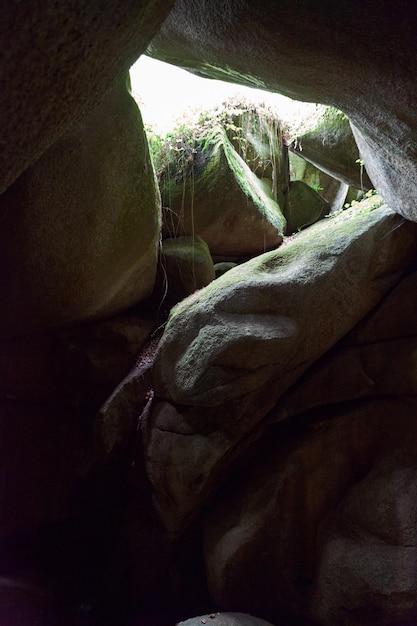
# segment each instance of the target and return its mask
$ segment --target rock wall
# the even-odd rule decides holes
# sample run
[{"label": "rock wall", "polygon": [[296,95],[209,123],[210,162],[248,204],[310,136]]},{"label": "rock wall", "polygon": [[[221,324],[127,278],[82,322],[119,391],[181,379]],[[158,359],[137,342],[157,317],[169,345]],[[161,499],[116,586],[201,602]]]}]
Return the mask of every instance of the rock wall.
[{"label": "rock wall", "polygon": [[[415,597],[416,515],[415,419],[416,405],[416,225],[396,213],[416,221],[416,86],[411,71],[416,59],[416,14],[411,3],[313,1],[254,4],[237,2],[178,0],[158,35],[153,38],[174,2],[45,4],[5,2],[0,33],[2,52],[0,110],[3,132],[1,143],[1,283],[0,431],[0,621],[8,626],[18,621],[40,626],[91,624],[166,626],[199,614],[191,623],[352,625],[415,623],[417,616]],[[159,197],[138,111],[121,80],[126,69],[152,40],[148,53],[200,73],[335,105],[348,115],[370,178],[391,206],[372,210],[352,210],[297,234],[279,248],[233,269],[174,307],[166,326],[160,318],[161,300],[146,299],[154,285],[159,234]],[[184,294],[206,284],[214,275],[207,249],[202,242],[204,276],[193,284],[194,274],[184,280]]]},{"label": "rock wall", "polygon": [[101,104],[71,128],[0,197],[3,233],[0,261],[4,269],[1,281],[3,295],[0,306],[2,325],[1,334],[14,335],[113,314],[147,297],[154,286],[160,228],[160,200],[140,114],[136,104],[128,91],[125,76],[107,95]]},{"label": "rock wall", "polygon": [[1,173],[0,193],[6,188],[74,123],[92,107],[99,103],[105,93],[142,53],[173,5],[173,0],[140,3],[130,0],[119,7],[110,1],[85,3],[81,0],[75,2],[45,3],[40,0],[30,0],[23,4],[7,0],[3,4],[0,46],[4,53],[1,66],[0,114],[3,128],[7,130],[1,138]]}]

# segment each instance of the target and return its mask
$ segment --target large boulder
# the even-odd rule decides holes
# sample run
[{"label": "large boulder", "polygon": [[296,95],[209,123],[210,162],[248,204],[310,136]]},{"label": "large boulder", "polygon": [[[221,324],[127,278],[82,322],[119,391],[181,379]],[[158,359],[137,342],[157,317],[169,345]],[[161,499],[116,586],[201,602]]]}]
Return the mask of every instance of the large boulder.
[{"label": "large boulder", "polygon": [[415,421],[413,417],[416,407],[416,399],[396,397],[370,403],[365,400],[353,405],[329,405],[319,413],[299,415],[292,428],[284,422],[269,428],[256,449],[256,456],[244,469],[234,473],[203,514],[205,533],[204,539],[208,584],[214,601],[218,607],[238,606],[243,610],[266,616],[273,621],[290,617],[293,623],[303,623],[302,618],[309,617],[324,625],[399,624],[403,618],[416,618],[415,602],[416,578],[413,564],[416,552],[416,512]]},{"label": "large boulder", "polygon": [[348,118],[339,110],[329,106],[315,122],[314,126],[298,133],[291,146],[292,150],[323,171],[346,184],[366,191],[374,186],[371,181],[364,167]]},{"label": "large boulder", "polygon": [[190,148],[189,158],[178,163],[167,163],[159,177],[163,208],[163,231],[165,235],[171,237],[184,235],[201,237],[207,244],[213,256],[229,257],[254,255],[276,247],[282,242],[282,237],[285,227],[285,221],[279,205],[271,196],[271,189],[265,191],[261,182],[234,148],[222,126],[216,125],[209,136],[197,141],[195,147]]},{"label": "large boulder", "polygon": [[319,193],[329,204],[331,212],[337,212],[342,208],[346,200],[349,186],[320,169],[297,154],[290,152],[289,157],[289,163],[290,179],[292,182],[301,181]]},{"label": "large boulder", "polygon": [[[416,43],[417,14],[411,5],[402,5],[400,11],[395,0],[390,0],[382,6],[377,0],[371,0],[365,4],[359,0],[336,4],[330,0],[325,0],[318,5],[314,0],[308,0],[301,6],[289,1],[277,3],[270,0],[262,5],[243,5],[238,2],[229,2],[225,11],[222,0],[212,0],[196,7],[194,0],[177,0],[167,20],[148,48],[147,53],[162,60],[176,64],[202,75],[279,92],[298,99],[329,104],[343,111],[359,130],[362,137],[359,147],[366,167],[375,185],[388,203],[408,219],[417,219],[417,169],[415,165],[417,142],[416,84],[408,69],[413,66],[417,52]],[[385,165],[378,180],[374,174],[380,162]],[[377,99],[369,94],[378,94]]]},{"label": "large boulder", "polygon": [[290,234],[307,227],[321,219],[330,212],[330,204],[312,188],[301,180],[290,182],[286,196],[284,214],[287,221],[287,233]]},{"label": "large boulder", "polygon": [[[321,355],[358,322],[398,280],[404,267],[412,260],[415,235],[414,225],[405,223],[386,207],[363,213],[352,210],[334,218],[323,221],[299,234],[284,246],[233,269],[210,286],[194,295],[173,311],[161,342],[155,370],[155,384],[159,397],[182,404],[200,406],[215,406],[256,389],[271,377],[282,373],[283,387],[287,386],[285,379],[287,373]],[[246,360],[246,350],[250,345],[251,357],[244,370],[233,371],[234,367],[241,367]],[[331,323],[321,323],[329,310],[332,310]]]},{"label": "large boulder", "polygon": [[257,426],[282,394],[296,382],[307,368],[357,324],[396,283],[414,256],[416,229],[412,223],[402,224],[402,220],[385,206],[369,213],[353,215],[347,212],[338,217],[323,221],[295,236],[292,241],[278,249],[231,270],[207,287],[174,308],[162,339],[154,368],[154,386],[158,400],[144,429],[148,476],[154,485],[156,506],[166,527],[173,532],[180,531],[196,513],[228,464],[256,435]]},{"label": "large boulder", "polygon": [[200,237],[178,237],[163,240],[160,259],[159,279],[161,283],[160,296],[161,300],[159,304],[171,306],[198,290],[209,284],[215,277],[215,270],[208,246]]},{"label": "large boulder", "polygon": [[[415,358],[417,326],[414,313],[416,302],[416,272],[412,272],[358,325],[327,354],[314,364],[288,393],[283,395],[269,416],[266,432],[246,468],[233,475],[203,513],[208,584],[213,597],[219,607],[237,603],[241,608],[254,612],[260,610],[297,615],[302,607],[321,624],[393,624],[414,622],[416,582],[413,565],[416,549],[416,510],[415,415],[417,386]],[[388,362],[395,363],[395,368],[386,368]]]},{"label": "large boulder", "polygon": [[163,0],[139,2],[131,0],[119,5],[107,0],[103,2],[94,1],[87,4],[83,1],[53,3],[31,2],[19,3],[7,0],[2,5],[2,26],[0,36],[0,46],[5,55],[1,67],[0,120],[7,133],[2,133],[0,155],[0,193],[4,191],[10,184],[74,123],[87,113],[87,109],[97,105],[105,93],[142,53],[173,5],[173,0]]},{"label": "large boulder", "polygon": [[417,480],[417,470],[415,462],[415,448],[410,439],[414,436],[412,418],[404,422],[404,414],[401,410],[397,415],[396,425],[390,424],[383,437],[391,437],[395,446],[393,450],[379,455],[370,471],[349,490],[337,509],[323,521],[320,531],[320,554],[312,615],[322,624],[344,624],[347,620],[352,626],[386,624],[413,624],[417,618],[415,599],[417,584],[414,564],[417,548],[416,532],[417,514],[415,504]]},{"label": "large boulder", "polygon": [[156,270],[160,223],[160,200],[139,110],[122,79],[110,90],[102,104],[74,126],[7,190],[0,198],[0,207],[4,237],[0,257],[3,268],[0,312],[2,319],[1,334],[15,334],[81,320],[111,315],[145,298],[152,291]]}]

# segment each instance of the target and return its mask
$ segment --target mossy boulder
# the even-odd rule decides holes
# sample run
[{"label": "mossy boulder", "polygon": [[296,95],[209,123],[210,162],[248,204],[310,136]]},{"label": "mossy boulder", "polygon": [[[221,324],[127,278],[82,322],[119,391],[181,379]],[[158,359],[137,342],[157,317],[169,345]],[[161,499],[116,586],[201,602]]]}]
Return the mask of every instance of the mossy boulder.
[{"label": "mossy boulder", "polygon": [[366,172],[347,116],[333,107],[328,107],[317,121],[315,126],[304,131],[301,129],[291,144],[291,150],[300,155],[305,159],[325,172],[344,183],[367,191],[374,186]]},{"label": "mossy boulder", "polygon": [[312,188],[302,181],[292,181],[289,185],[285,200],[285,208],[284,212],[287,222],[287,235],[307,227],[321,219],[330,212],[330,208],[329,203]]},{"label": "mossy boulder", "polygon": [[0,252],[0,263],[4,269],[1,280],[2,297],[0,307],[3,334],[16,334],[114,314],[147,297],[152,290],[156,271],[160,223],[160,198],[139,110],[123,78],[110,90],[102,104],[75,125],[55,144],[0,197],[0,210],[2,218],[3,243]]},{"label": "mossy boulder", "polygon": [[164,240],[162,244],[159,274],[159,279],[161,283],[161,304],[172,306],[197,290],[203,288],[215,279],[215,271],[213,261],[207,244],[199,237],[189,237],[173,238]]},{"label": "mossy boulder", "polygon": [[173,309],[160,345],[154,368],[154,387],[158,401],[147,426],[146,449],[148,475],[154,486],[156,505],[166,527],[178,533],[206,500],[213,485],[241,448],[256,436],[257,427],[277,401],[321,355],[327,351],[363,318],[400,279],[403,272],[414,260],[417,234],[417,226],[407,223],[385,206],[375,210],[365,212],[350,210],[320,222],[296,235],[278,250],[264,254],[233,269]]},{"label": "mossy boulder", "polygon": [[255,255],[280,245],[285,228],[285,219],[282,214],[283,194],[276,194],[276,201],[273,197],[272,185],[268,186],[256,176],[235,149],[222,124],[215,124],[203,137],[192,139],[182,152],[180,161],[177,156],[166,164],[158,174],[163,206],[163,235],[169,237],[186,235],[199,236],[206,241],[213,256],[226,257]]},{"label": "mossy boulder", "polygon": [[139,3],[133,0],[128,0],[122,4],[93,2],[88,4],[83,0],[35,3],[17,3],[12,0],[2,2],[2,26],[0,34],[0,48],[7,52],[0,69],[0,117],[3,130],[0,154],[0,194],[67,130],[101,102],[105,94],[123,72],[127,72],[132,63],[143,53],[147,45],[171,9],[174,0],[147,0]]},{"label": "mossy boulder", "polygon": [[224,107],[222,115],[222,122],[226,129],[227,135],[235,149],[255,174],[263,181],[268,181],[271,194],[275,199],[287,190],[289,174],[288,169],[288,149],[284,139],[284,130],[282,122],[272,110],[262,105],[253,106],[248,102],[235,102],[231,100]]},{"label": "mossy boulder", "polygon": [[347,184],[331,176],[308,161],[305,160],[301,155],[290,151],[289,154],[289,165],[290,179],[292,182],[297,181],[302,181],[314,190],[329,203],[330,212],[338,212],[348,200],[346,199],[349,188]]},{"label": "mossy boulder", "polygon": [[[212,406],[248,391],[254,385],[267,377],[269,357],[279,370],[284,365],[282,358],[277,359],[276,349],[293,354],[294,340],[304,355],[322,351],[361,319],[396,281],[402,267],[411,261],[416,231],[414,224],[402,222],[387,206],[373,210],[350,210],[328,220],[324,220],[300,233],[282,247],[236,267],[174,309],[161,342],[155,369],[155,384],[160,396],[179,403]],[[327,306],[322,295],[332,299],[331,292],[336,298],[332,305],[333,319],[332,326],[321,326],[318,334],[311,324],[312,305],[320,311]],[[249,368],[236,378],[228,369],[232,362],[237,366],[242,351],[252,343],[259,347],[256,360],[253,352]],[[265,312],[265,332],[261,334],[258,326],[262,320],[257,311]],[[271,333],[268,353],[259,348]],[[207,341],[212,348],[201,354],[199,347]],[[223,374],[220,364],[223,360],[227,365]],[[248,316],[249,325],[239,323]],[[304,304],[298,308],[295,303],[298,299]],[[302,332],[302,344],[297,340]],[[280,320],[284,326],[279,332]],[[285,359],[285,372],[289,365]],[[197,369],[195,358],[200,361]],[[270,333],[266,331],[270,322]],[[308,320],[302,317],[306,312]]]}]

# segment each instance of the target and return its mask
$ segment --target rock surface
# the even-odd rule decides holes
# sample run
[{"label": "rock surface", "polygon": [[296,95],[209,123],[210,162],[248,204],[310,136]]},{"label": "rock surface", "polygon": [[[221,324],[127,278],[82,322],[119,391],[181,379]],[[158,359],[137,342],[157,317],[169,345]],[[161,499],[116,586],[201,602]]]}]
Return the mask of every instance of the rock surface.
[{"label": "rock surface", "polygon": [[329,203],[331,213],[336,212],[342,208],[345,202],[349,187],[345,184],[321,170],[314,165],[295,153],[289,153],[289,163],[290,177],[292,181],[301,180],[315,190]]},{"label": "rock surface", "polygon": [[[226,131],[229,139],[238,153],[248,165],[253,172],[261,180],[268,181],[272,197],[281,198],[281,194],[286,192],[288,184],[288,148],[283,139],[282,122],[272,111],[262,106],[238,104],[235,109],[231,108],[231,113],[227,114],[226,121]],[[226,103],[227,109],[233,106],[233,102]]]},{"label": "rock surface", "polygon": [[0,46],[5,52],[0,75],[0,113],[2,126],[9,131],[2,136],[0,154],[0,194],[73,124],[101,101],[105,93],[142,53],[173,5],[173,0],[146,1],[139,4],[133,0],[129,0],[120,7],[109,1],[86,3],[82,0],[54,4],[38,2],[22,3],[6,0],[2,8],[2,27],[0,35]]},{"label": "rock surface", "polygon": [[358,215],[348,221],[346,213],[307,229],[277,251],[259,257],[230,271],[211,285],[176,307],[165,330],[154,367],[155,395],[165,401],[156,403],[146,429],[145,444],[148,475],[154,486],[156,506],[165,525],[172,532],[178,532],[198,510],[224,469],[256,433],[257,426],[282,394],[294,384],[308,367],[358,323],[399,279],[413,257],[416,232],[413,224],[392,230],[402,220],[385,207],[364,215]]},{"label": "rock surface", "polygon": [[0,308],[2,320],[1,334],[20,334],[86,319],[111,315],[145,298],[152,291],[156,269],[160,222],[160,201],[139,111],[123,79],[110,91],[102,104],[72,128],[53,146],[0,197],[3,233],[7,233],[0,252],[0,262],[5,269],[2,278],[2,298]]},{"label": "rock surface", "polygon": [[309,616],[322,624],[357,624],[396,623],[413,605],[415,594],[415,576],[412,564],[415,554],[415,460],[414,425],[412,416],[416,407],[415,399],[397,397],[371,403],[364,401],[349,408],[329,405],[321,414],[298,415],[297,423],[277,425],[268,429],[246,471],[234,473],[216,499],[204,512],[205,544],[208,582],[212,596],[220,608],[238,602],[241,608],[258,614],[308,617],[309,595],[315,590]]},{"label": "rock surface", "polygon": [[388,436],[393,436],[393,430],[402,429],[402,437],[395,433],[394,438],[396,445],[393,450],[377,459],[370,472],[350,490],[338,510],[326,518],[320,530],[321,557],[319,561],[313,612],[320,623],[327,624],[341,623],[347,619],[351,625],[372,624],[413,623],[417,617],[415,598],[417,583],[414,564],[417,549],[415,528],[416,524],[415,498],[417,469],[415,465],[415,448],[408,439],[413,433],[408,422],[404,433],[403,414],[399,413],[400,420],[388,429]]},{"label": "rock surface", "polygon": [[367,191],[374,186],[368,175],[364,166],[360,164],[361,156],[348,119],[342,112],[330,107],[317,120],[314,126],[306,131],[300,133],[291,145],[291,149],[302,157],[328,174],[348,185]]},{"label": "rock surface", "polygon": [[[294,387],[281,399],[267,421],[277,423],[268,429],[247,471],[234,473],[204,514],[206,561],[210,590],[219,607],[235,602],[238,596],[243,609],[277,611],[277,606],[293,615],[309,602],[306,596],[314,589],[310,616],[320,624],[406,624],[415,621],[415,579],[413,563],[416,543],[414,414],[416,403],[415,337],[417,332],[414,312],[416,275],[414,271],[397,286],[379,306],[327,355],[312,366]],[[395,369],[385,367],[388,362],[395,363]]]},{"label": "rock surface", "polygon": [[289,185],[285,200],[285,205],[284,214],[287,222],[287,226],[286,230],[287,234],[292,234],[313,224],[321,219],[330,212],[330,204],[314,190],[302,181],[292,181]]},{"label": "rock surface", "polygon": [[[408,69],[413,65],[417,52],[414,34],[417,26],[417,16],[411,5],[402,5],[400,10],[394,0],[384,4],[384,11],[377,0],[371,0],[365,4],[359,0],[337,5],[327,0],[318,6],[314,0],[307,0],[302,7],[288,1],[277,4],[271,0],[261,5],[242,6],[239,2],[228,2],[226,11],[222,0],[214,0],[196,8],[195,0],[177,0],[172,11],[146,52],[152,56],[179,65],[202,75],[280,92],[293,98],[332,105],[343,111],[359,130],[362,137],[359,148],[373,182],[388,203],[408,219],[417,220],[417,169],[415,165],[417,147],[416,85]],[[382,163],[384,167],[380,177],[375,177],[377,166]],[[378,100],[366,96],[372,93],[378,93]]]},{"label": "rock surface", "polygon": [[215,270],[208,246],[200,237],[177,237],[163,240],[162,245],[160,264],[161,297],[165,305],[167,301],[171,307],[197,290],[207,286],[215,277]]},{"label": "rock surface", "polygon": [[192,236],[200,236],[208,245],[212,255],[228,257],[254,255],[276,247],[282,242],[282,237],[285,227],[285,220],[277,203],[264,190],[260,181],[251,171],[245,162],[234,149],[223,129],[219,127],[210,139],[210,145],[203,150],[202,146],[197,146],[196,153],[187,167],[175,177],[168,171],[159,179],[163,206],[163,233],[169,237],[185,235]]}]

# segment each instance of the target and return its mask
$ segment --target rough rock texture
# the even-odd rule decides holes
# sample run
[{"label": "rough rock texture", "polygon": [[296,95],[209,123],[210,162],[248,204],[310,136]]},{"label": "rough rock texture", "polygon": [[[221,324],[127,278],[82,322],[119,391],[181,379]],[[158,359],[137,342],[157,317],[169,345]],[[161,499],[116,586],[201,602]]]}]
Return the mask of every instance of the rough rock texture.
[{"label": "rough rock texture", "polygon": [[202,288],[209,284],[215,277],[214,265],[207,244],[199,237],[179,237],[163,240],[160,263],[160,270],[162,286],[162,297],[172,306],[197,290]]},{"label": "rough rock texture", "polygon": [[[238,153],[248,165],[258,178],[268,182],[272,197],[281,198],[281,194],[286,192],[288,184],[288,148],[283,140],[282,122],[275,114],[261,106],[240,105],[235,109],[231,108],[231,114],[226,114],[226,131],[229,139]],[[228,106],[233,107],[233,102]]]},{"label": "rough rock texture", "polygon": [[315,190],[329,203],[331,212],[336,212],[342,208],[345,202],[349,187],[345,184],[321,170],[314,165],[295,153],[289,153],[289,168],[291,181],[301,180]]},{"label": "rough rock texture", "polygon": [[[376,186],[385,199],[398,212],[411,219],[417,219],[417,169],[415,165],[417,146],[416,84],[409,68],[413,66],[417,52],[415,35],[417,16],[411,4],[389,1],[383,6],[376,0],[336,3],[325,0],[318,5],[314,0],[308,0],[301,6],[288,0],[277,4],[271,0],[261,5],[244,5],[236,0],[229,1],[225,7],[223,0],[213,0],[202,5],[194,0],[177,0],[173,10],[148,49],[150,55],[181,66],[204,75],[277,91],[299,99],[330,104],[344,111],[363,135],[359,147],[367,169]],[[375,173],[378,162],[384,164],[384,175],[377,179]],[[376,92],[379,98],[366,97]]]},{"label": "rough rock texture", "polygon": [[415,411],[415,404],[410,406],[408,416],[397,400],[396,421],[387,424],[381,419],[378,424],[382,431],[386,450],[379,454],[370,471],[348,491],[345,499],[336,510],[325,519],[320,529],[319,540],[320,554],[313,611],[320,623],[331,624],[347,621],[352,625],[373,624],[413,623],[417,617],[415,598],[417,583],[415,572],[416,544],[416,512],[415,508],[416,474],[414,432],[410,411]]},{"label": "rough rock texture", "polygon": [[54,145],[0,197],[0,210],[2,217],[2,240],[0,262],[3,267],[0,312],[2,319],[1,333],[15,334],[90,318],[113,314],[146,297],[152,291],[156,269],[160,222],[160,201],[139,111],[123,79],[108,94],[100,106],[93,110],[80,122],[74,126]]},{"label": "rough rock texture", "polygon": [[286,233],[290,234],[307,227],[321,219],[330,212],[330,204],[314,190],[302,181],[292,181],[289,185],[285,200],[284,214],[287,222]]},{"label": "rough rock texture", "polygon": [[[270,252],[232,270],[208,287],[177,307],[166,329],[156,362],[155,383],[159,396],[182,404],[204,406],[215,406],[259,387],[278,366],[285,376],[300,364],[323,353],[361,319],[393,284],[413,256],[415,231],[413,225],[403,224],[387,206],[366,214],[350,212],[319,224],[303,233],[276,251]],[[253,345],[251,363],[238,375],[234,370],[249,344]],[[325,325],[321,322],[328,308],[332,300],[332,316]],[[296,307],[296,299],[303,300],[303,306]],[[277,364],[276,349],[281,353]],[[338,279],[333,278],[338,271]]]},{"label": "rough rock texture", "polygon": [[415,399],[397,397],[370,403],[365,401],[349,407],[322,407],[320,413],[300,415],[293,425],[282,424],[268,430],[247,470],[233,475],[216,501],[204,513],[206,559],[209,587],[216,604],[221,607],[238,603],[241,608],[274,620],[279,616],[309,614],[321,624],[358,624],[397,623],[415,604],[415,576],[413,563],[415,558],[415,427],[413,417],[416,407]]},{"label": "rough rock texture", "polygon": [[348,119],[343,113],[333,108],[328,108],[317,121],[314,127],[300,133],[290,146],[292,150],[333,177],[348,185],[367,191],[374,186],[363,166],[359,163],[361,156]]},{"label": "rough rock texture", "polygon": [[[103,406],[92,429],[97,401],[129,364],[140,338],[115,320],[100,323],[91,331],[65,330],[59,341],[50,332],[5,340],[1,350],[0,445],[0,622],[23,621],[45,626],[88,623],[172,626],[173,621],[210,610],[245,611],[274,623],[299,624],[310,619],[324,626],[412,624],[416,622],[416,285],[416,228],[383,208],[367,217],[359,212],[349,226],[343,219],[315,226],[275,252],[238,267],[178,306],[171,316],[155,369],[156,395],[149,386],[153,350],[145,354]],[[133,110],[129,96],[121,95],[109,120],[106,98],[165,17],[172,2],[74,3],[7,2],[2,6],[0,111],[3,128],[1,201],[2,335],[52,326],[115,312],[144,297],[130,272],[140,258],[136,245],[140,221],[119,224],[120,215],[145,201],[142,184],[150,185],[153,210],[158,203],[148,161],[138,158],[144,135],[118,125],[119,113]],[[243,3],[236,0],[179,0],[149,51],[195,71],[334,105],[348,114],[369,175],[395,211],[417,221],[417,128],[415,67],[417,18],[413,3],[369,0]],[[280,202],[277,169],[249,158],[258,177],[242,166],[253,197]],[[157,248],[155,220],[151,235],[154,257],[146,280],[151,287]],[[134,180],[141,181],[127,203]],[[241,200],[249,197],[236,182]],[[264,250],[257,242],[248,253]]]},{"label": "rough rock texture", "polygon": [[272,626],[270,623],[258,618],[242,613],[210,613],[212,614],[203,615],[180,622],[177,626],[201,626],[201,624],[213,624],[213,626]]},{"label": "rough rock texture", "polygon": [[155,488],[157,508],[166,527],[173,532],[179,531],[203,502],[224,467],[252,437],[259,422],[282,394],[297,381],[307,368],[363,318],[398,280],[414,255],[416,231],[411,223],[396,229],[401,220],[386,207],[348,220],[348,213],[316,225],[299,234],[287,245],[232,270],[203,290],[183,302],[174,309],[161,342],[154,370],[155,394],[164,401],[157,402],[144,430],[148,475]]},{"label": "rough rock texture", "polygon": [[[241,608],[265,615],[277,615],[276,610],[294,615],[310,604],[310,614],[321,624],[398,624],[415,622],[415,576],[414,569],[416,534],[415,487],[415,424],[416,396],[415,335],[416,272],[403,279],[373,312],[326,355],[314,364],[288,393],[283,396],[269,416],[268,422],[280,422],[269,428],[245,470],[234,473],[216,499],[204,513],[206,557],[209,587],[219,607],[239,600]],[[395,363],[395,367],[388,369],[386,363]]]},{"label": "rough rock texture", "polygon": [[276,247],[282,242],[282,236],[285,226],[285,220],[278,205],[271,197],[271,191],[265,192],[261,183],[234,149],[223,129],[219,127],[204,148],[200,145],[188,166],[174,177],[168,169],[160,179],[160,185],[163,208],[163,231],[166,236],[198,235],[208,244],[211,254],[219,256],[239,256],[254,255]]},{"label": "rough rock texture", "polygon": [[0,34],[0,47],[4,53],[0,76],[0,116],[3,128],[7,128],[7,133],[2,134],[0,153],[0,193],[6,188],[78,119],[84,115],[88,107],[96,106],[104,94],[141,54],[172,6],[174,0],[163,0],[139,2],[129,0],[120,6],[108,0],[101,2],[95,0],[87,4],[82,0],[73,2],[47,3],[37,0],[22,3],[6,0],[2,7],[2,24]]}]

